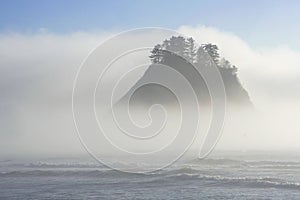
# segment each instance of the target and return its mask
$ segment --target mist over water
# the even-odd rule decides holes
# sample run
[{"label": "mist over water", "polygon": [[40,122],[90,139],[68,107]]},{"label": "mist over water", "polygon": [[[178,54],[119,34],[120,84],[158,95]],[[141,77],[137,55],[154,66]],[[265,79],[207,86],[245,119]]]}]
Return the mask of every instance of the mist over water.
[{"label": "mist over water", "polygon": [[[155,31],[136,34],[127,34],[125,39],[115,40],[112,47],[105,43],[107,48],[93,51],[88,59],[83,63],[82,76],[78,76],[78,87],[73,94],[73,107],[72,103],[72,89],[77,70],[83,60],[98,43],[105,40],[109,34],[97,33],[78,33],[70,35],[59,35],[46,33],[29,36],[17,34],[0,36],[0,77],[1,101],[0,126],[0,199],[82,199],[88,197],[116,199],[131,199],[135,198],[148,199],[176,199],[180,197],[186,199],[206,199],[210,198],[223,199],[297,199],[300,194],[299,120],[300,115],[299,76],[299,53],[284,49],[259,53],[234,35],[206,27],[179,27],[181,32],[196,39],[199,56],[206,62],[201,62],[170,53],[173,49],[158,49],[160,53],[165,53],[163,62],[160,57],[148,58],[154,46],[170,39],[173,34],[163,34],[155,39]],[[198,46],[214,41],[219,47],[220,57],[224,57],[230,61],[231,65],[223,61],[220,76],[226,82],[224,86],[226,91],[225,116],[222,132],[208,133],[214,114],[222,117],[222,93],[216,93],[213,99],[203,77],[199,76],[192,65],[196,65],[204,73],[210,74],[200,66],[215,67]],[[100,80],[99,75],[110,55],[141,43],[147,41],[146,48],[133,50],[110,63],[109,68]],[[219,102],[218,112],[214,111],[212,105]],[[217,85],[217,80],[213,81],[213,86]],[[174,41],[183,39],[174,37]],[[283,63],[286,68],[282,70]]]},{"label": "mist over water", "polygon": [[0,200],[58,199],[62,200],[101,199],[117,200],[140,199],[154,200],[161,199],[169,200],[180,199],[248,200],[253,199],[300,200],[300,39],[300,1],[205,1],[80,1],[16,1],[2,0],[0,8]]},{"label": "mist over water", "polygon": [[[71,109],[71,102],[72,86],[77,68],[82,60],[95,45],[106,38],[106,34],[77,33],[70,36],[63,36],[47,33],[30,36],[17,34],[1,36],[1,50],[3,57],[1,61],[2,108],[5,112],[1,116],[1,158],[16,157],[82,155],[86,154],[74,132],[74,128]],[[182,27],[178,29],[188,35],[193,35],[198,43],[206,42],[210,39],[219,45],[221,55],[227,58],[238,67],[238,75],[241,83],[248,92],[254,107],[254,112],[250,114],[245,110],[237,108],[227,112],[223,132],[216,149],[220,151],[299,151],[299,126],[297,122],[299,115],[299,86],[297,77],[300,73],[294,66],[298,65],[298,53],[287,49],[271,50],[267,53],[259,54],[236,36],[213,29],[202,27],[198,28]],[[134,62],[141,63],[147,59],[149,51],[144,51],[120,61],[115,67],[124,66],[123,70],[132,63],[133,58],[142,59]],[[131,80],[138,80],[146,70],[146,66],[133,74],[124,90],[115,99],[119,99],[135,82]],[[130,36],[122,43],[133,43],[137,40],[147,39],[151,34],[146,33],[140,37]],[[283,63],[292,73],[282,73],[275,61],[281,64]],[[229,48],[226,41],[239,45],[235,48]],[[89,99],[86,95],[82,93],[82,99]],[[272,57],[273,62],[267,63],[270,57]],[[86,110],[84,102],[81,109]],[[115,72],[111,71],[111,76],[114,77]],[[207,37],[213,33],[214,38]],[[162,42],[158,38],[156,44]],[[250,60],[254,60],[251,64]]]}]

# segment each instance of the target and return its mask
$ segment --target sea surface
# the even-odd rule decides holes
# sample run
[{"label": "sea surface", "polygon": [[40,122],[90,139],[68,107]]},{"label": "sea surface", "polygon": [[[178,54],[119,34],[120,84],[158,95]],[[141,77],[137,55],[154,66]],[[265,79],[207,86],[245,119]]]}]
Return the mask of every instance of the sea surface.
[{"label": "sea surface", "polygon": [[[239,200],[244,199],[300,199],[300,160],[295,156],[276,156],[269,154],[270,155],[250,156],[239,155],[237,156],[211,156],[203,160],[193,159],[187,162],[179,164],[175,164],[165,169],[158,171],[145,174],[131,173],[122,172],[110,169],[88,158],[51,158],[35,160],[14,160],[6,159],[0,161],[0,199],[120,199],[235,199]],[[125,169],[127,165],[123,163]]]}]

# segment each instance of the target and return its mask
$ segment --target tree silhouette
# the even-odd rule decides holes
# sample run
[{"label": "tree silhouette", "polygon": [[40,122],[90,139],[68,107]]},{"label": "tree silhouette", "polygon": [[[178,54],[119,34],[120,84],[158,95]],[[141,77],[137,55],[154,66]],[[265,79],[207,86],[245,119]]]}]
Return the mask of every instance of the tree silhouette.
[{"label": "tree silhouette", "polygon": [[172,36],[169,40],[165,40],[163,43],[163,46],[165,50],[170,51],[182,56],[185,56],[186,48],[187,47],[186,43],[186,39],[184,37],[180,36]]},{"label": "tree silhouette", "polygon": [[[152,63],[162,63],[181,70],[184,74],[184,67],[192,66],[188,62],[184,61],[185,59],[194,64],[198,67],[208,67],[212,66],[213,62],[216,64],[224,82],[226,92],[228,100],[234,102],[245,102],[251,104],[247,91],[243,88],[237,76],[237,67],[233,65],[227,60],[224,58],[220,59],[219,50],[218,46],[211,43],[203,44],[198,48],[196,48],[195,41],[192,37],[188,38],[187,39],[181,36],[173,36],[169,39],[167,39],[161,44],[156,45],[151,51],[150,60],[151,58]],[[177,54],[185,58],[183,59],[180,57],[176,56]],[[199,88],[204,89],[199,86]]]},{"label": "tree silhouette", "polygon": [[153,64],[154,63],[161,63],[163,58],[163,56],[162,45],[158,44],[155,46],[154,47],[150,53],[152,54],[149,56]]},{"label": "tree silhouette", "polygon": [[230,62],[224,58],[221,59],[219,64],[221,65],[219,66],[227,69],[232,67]]},{"label": "tree silhouette", "polygon": [[188,38],[186,42],[187,46],[186,53],[186,57],[188,58],[191,63],[195,63],[197,59],[197,51],[195,43],[195,40],[191,37],[189,38]]},{"label": "tree silhouette", "polygon": [[219,63],[219,56],[220,58],[218,51],[219,50],[217,46],[218,45],[216,45],[209,43],[207,44],[203,44],[202,46],[205,51],[210,55],[214,62],[218,65]]},{"label": "tree silhouette", "polygon": [[232,65],[231,64],[229,61],[224,58],[223,57],[220,61],[220,63],[219,67],[220,67],[226,70],[232,74],[232,75],[236,75],[237,71],[237,70],[236,66]]},{"label": "tree silhouette", "polygon": [[[149,56],[153,64],[154,63],[168,63],[171,58],[170,56],[171,54],[175,54],[188,58],[188,45],[189,45],[184,37],[180,36],[172,36],[171,38],[164,41],[163,40],[163,44],[159,44],[154,47],[151,51],[151,55]],[[191,44],[194,45],[194,44],[195,43]]]},{"label": "tree silhouette", "polygon": [[[173,58],[174,61],[174,53],[178,55],[182,56],[192,63],[197,63],[198,66],[209,66],[212,61],[218,66],[222,73],[226,73],[236,75],[238,69],[223,57],[220,61],[219,49],[217,45],[211,43],[203,44],[197,49],[195,44],[195,40],[191,37],[187,39],[181,36],[173,36],[169,39],[166,39],[162,44],[158,44],[154,46],[150,53],[150,58],[153,63],[162,63],[166,64],[170,63]],[[209,55],[211,58],[210,60]]]},{"label": "tree silhouette", "polygon": [[200,46],[197,51],[196,56],[196,63],[200,66],[206,66],[210,65],[210,57],[201,46]]}]

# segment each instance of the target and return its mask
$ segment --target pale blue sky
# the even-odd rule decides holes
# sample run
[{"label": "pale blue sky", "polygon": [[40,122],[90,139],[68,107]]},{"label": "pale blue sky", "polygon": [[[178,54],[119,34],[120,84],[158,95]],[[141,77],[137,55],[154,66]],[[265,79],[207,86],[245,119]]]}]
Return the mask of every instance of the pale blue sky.
[{"label": "pale blue sky", "polygon": [[300,1],[277,1],[265,0],[261,1],[257,0],[247,1],[217,1],[213,0],[207,1],[190,1],[152,0],[147,1],[143,0],[95,1],[81,1],[77,0],[71,1],[53,1],[47,0],[41,1],[29,0],[25,1],[7,0],[2,0],[0,8],[0,33],[19,32],[29,34],[38,32],[42,28],[46,28],[49,32],[60,33],[68,33],[78,31],[99,31],[122,30],[133,28],[148,26],[156,26],[170,28],[176,28],[182,25],[188,25],[192,26],[201,25],[211,26],[224,31],[232,32],[246,41],[253,47],[272,47],[280,45],[286,45],[293,49],[300,50],[300,41],[298,38],[300,34]]}]

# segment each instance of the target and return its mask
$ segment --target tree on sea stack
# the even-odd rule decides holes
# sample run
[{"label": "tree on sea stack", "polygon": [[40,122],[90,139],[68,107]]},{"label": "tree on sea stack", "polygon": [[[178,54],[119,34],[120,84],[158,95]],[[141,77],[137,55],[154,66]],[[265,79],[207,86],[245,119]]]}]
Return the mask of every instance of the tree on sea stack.
[{"label": "tree on sea stack", "polygon": [[186,44],[187,42],[186,56],[189,60],[191,63],[195,63],[196,61],[197,55],[197,51],[195,43],[195,40],[191,37],[187,39]]},{"label": "tree on sea stack", "polygon": [[202,46],[205,51],[209,54],[217,66],[218,64],[219,66],[219,56],[220,58],[218,51],[219,50],[217,46],[218,45],[216,45],[209,43],[207,44],[203,44]]}]

